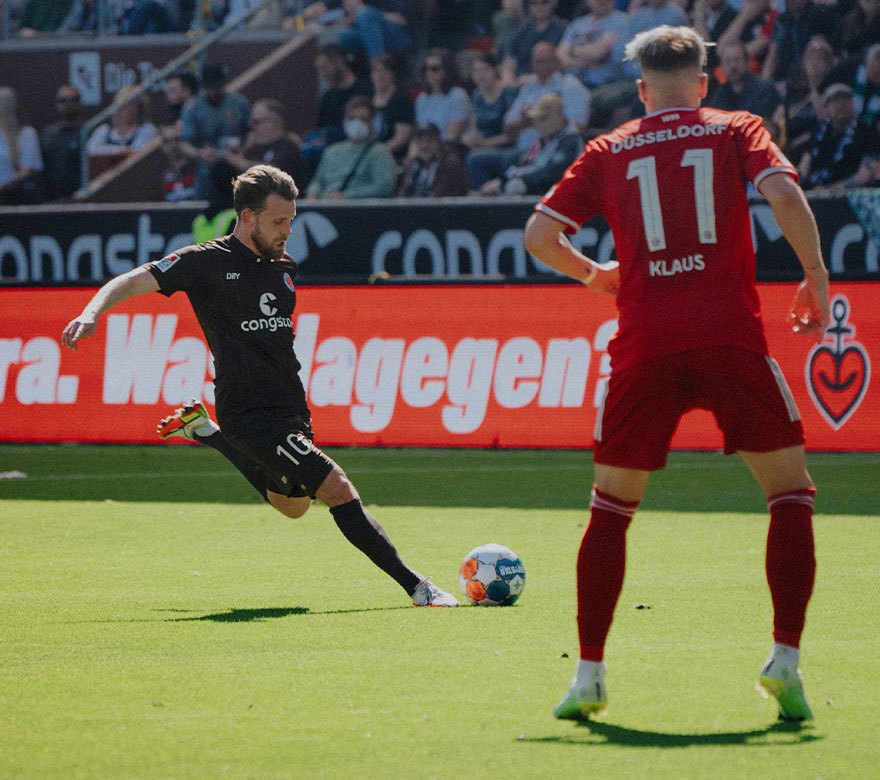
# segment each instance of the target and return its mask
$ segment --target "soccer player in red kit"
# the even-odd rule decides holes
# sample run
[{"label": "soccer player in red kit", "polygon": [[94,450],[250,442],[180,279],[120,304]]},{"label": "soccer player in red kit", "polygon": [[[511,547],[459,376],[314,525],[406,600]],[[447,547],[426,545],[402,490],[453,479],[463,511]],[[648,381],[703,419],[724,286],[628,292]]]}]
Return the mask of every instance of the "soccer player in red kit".
[{"label": "soccer player in red kit", "polygon": [[[606,710],[604,647],[624,578],[627,528],[644,492],[649,473],[665,466],[670,440],[682,415],[692,408],[710,409],[723,433],[725,452],[740,452],[766,494],[770,515],[765,567],[774,610],[774,647],[759,675],[758,689],[777,698],[782,719],[811,719],[801,682],[798,648],[815,574],[812,514],[815,489],[805,464],[803,431],[797,407],[776,362],[768,354],[755,283],[755,267],[747,195],[749,181],[768,201],[783,233],[796,252],[805,272],[790,317],[795,332],[821,335],[828,322],[828,275],[822,258],[816,222],[797,182],[797,173],[770,138],[759,116],[699,107],[707,88],[705,44],[692,28],[662,26],[637,35],[627,46],[627,56],[640,65],[639,94],[648,114],[595,139],[540,202],[525,228],[525,247],[541,261],[600,292],[617,296],[618,332],[608,347],[612,368],[604,401],[597,415],[594,456],[595,476],[590,518],[577,557],[577,591],[580,658],[571,688],[553,712],[559,718],[578,720]],[[595,215],[604,215],[612,230],[619,263],[601,267],[574,249],[566,237]]]}]

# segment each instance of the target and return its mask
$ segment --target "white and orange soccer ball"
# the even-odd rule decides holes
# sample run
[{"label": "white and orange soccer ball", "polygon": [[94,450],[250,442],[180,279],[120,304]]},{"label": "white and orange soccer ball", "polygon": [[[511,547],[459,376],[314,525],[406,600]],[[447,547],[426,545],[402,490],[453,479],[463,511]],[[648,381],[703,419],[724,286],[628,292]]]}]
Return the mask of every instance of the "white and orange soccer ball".
[{"label": "white and orange soccer ball", "polygon": [[474,548],[466,555],[459,569],[459,581],[461,589],[466,598],[474,605],[495,606],[507,606],[516,602],[523,590],[525,582],[525,570],[521,559],[511,550],[503,545],[491,543]]}]

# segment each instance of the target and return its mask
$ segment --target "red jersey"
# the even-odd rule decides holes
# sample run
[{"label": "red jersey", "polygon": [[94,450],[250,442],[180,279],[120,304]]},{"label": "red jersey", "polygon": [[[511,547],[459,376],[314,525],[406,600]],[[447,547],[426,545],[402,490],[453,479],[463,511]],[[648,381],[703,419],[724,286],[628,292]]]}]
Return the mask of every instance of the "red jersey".
[{"label": "red jersey", "polygon": [[567,233],[576,233],[582,224],[597,215],[604,215],[612,231],[620,271],[618,332],[608,347],[615,369],[655,356],[712,345],[731,345],[767,354],[767,349],[755,281],[755,260],[746,188],[749,181],[756,185],[767,175],[781,171],[796,177],[796,171],[763,128],[761,118],[746,112],[728,112],[707,108],[672,108],[631,121],[612,132],[594,139],[535,208],[565,224]]}]

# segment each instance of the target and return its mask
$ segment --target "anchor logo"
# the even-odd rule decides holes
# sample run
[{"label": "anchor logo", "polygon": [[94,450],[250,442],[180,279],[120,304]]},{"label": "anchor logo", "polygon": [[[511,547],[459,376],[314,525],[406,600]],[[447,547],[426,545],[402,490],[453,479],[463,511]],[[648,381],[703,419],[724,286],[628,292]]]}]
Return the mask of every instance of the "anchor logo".
[{"label": "anchor logo", "polygon": [[834,323],[826,329],[824,343],[812,347],[805,364],[805,377],[809,394],[819,412],[834,430],[839,430],[855,412],[865,395],[870,382],[870,362],[867,351],[861,343],[853,340],[857,329],[849,323],[850,303],[844,295],[836,295],[831,302],[831,317]]}]

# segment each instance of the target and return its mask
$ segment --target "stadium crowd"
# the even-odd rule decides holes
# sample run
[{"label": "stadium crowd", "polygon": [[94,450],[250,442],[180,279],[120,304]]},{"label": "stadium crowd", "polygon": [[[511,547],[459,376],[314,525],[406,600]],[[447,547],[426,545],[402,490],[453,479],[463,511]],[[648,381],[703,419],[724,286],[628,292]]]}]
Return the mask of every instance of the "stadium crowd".
[{"label": "stadium crowd", "polygon": [[[231,206],[230,179],[255,162],[272,162],[292,174],[309,198],[434,197],[457,195],[542,194],[579,153],[585,141],[643,113],[634,82],[636,71],[623,57],[624,45],[641,31],[663,24],[691,26],[714,44],[709,61],[710,89],[704,106],[757,113],[799,172],[804,189],[839,193],[846,188],[880,186],[880,0],[398,0],[278,0],[265,6],[242,26],[314,32],[320,46],[314,63],[320,86],[317,126],[302,136],[286,131],[284,95],[265,95],[254,101],[226,90],[224,69],[213,62],[166,79],[164,117],[153,117],[146,99],[123,105],[110,122],[95,129],[87,145],[92,173],[106,169],[160,133],[167,163],[165,196],[168,200],[205,199],[213,212]],[[34,203],[72,196],[79,187],[80,97],[72,86],[59,83],[55,101],[56,122],[41,129],[28,124],[28,105],[14,85],[0,85],[0,204]],[[197,24],[208,29],[238,18],[258,0],[5,0],[13,36],[95,34],[128,35],[185,31]]]}]

